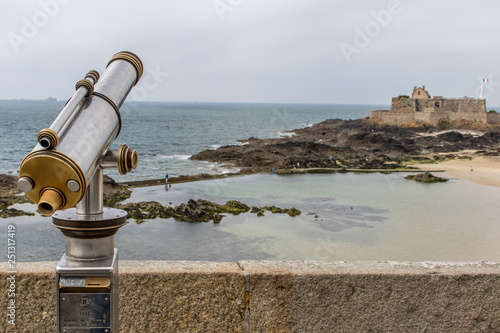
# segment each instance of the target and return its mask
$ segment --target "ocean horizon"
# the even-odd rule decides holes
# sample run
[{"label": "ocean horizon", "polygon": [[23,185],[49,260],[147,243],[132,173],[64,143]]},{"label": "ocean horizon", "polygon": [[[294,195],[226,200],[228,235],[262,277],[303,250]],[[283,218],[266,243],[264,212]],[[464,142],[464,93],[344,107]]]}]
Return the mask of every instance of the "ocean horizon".
[{"label": "ocean horizon", "polygon": [[[131,220],[117,232],[115,243],[120,252],[120,258],[127,260],[189,260],[234,261],[246,259],[291,260],[325,260],[482,261],[495,261],[500,250],[500,244],[494,236],[500,232],[500,223],[497,218],[496,200],[500,195],[500,188],[474,184],[462,179],[455,179],[439,184],[421,184],[403,179],[406,173],[382,174],[277,175],[269,173],[173,185],[168,191],[161,185],[133,189],[132,196],[125,202],[156,201],[166,205],[177,205],[190,199],[203,199],[221,203],[236,199],[248,205],[274,205],[284,208],[296,207],[303,212],[300,216],[267,213],[262,218],[250,213],[225,216],[219,224],[178,222],[173,219],[154,219],[138,224]],[[217,174],[233,171],[215,163],[192,161],[188,157],[203,150],[238,144],[251,137],[266,138],[290,135],[289,131],[333,118],[354,119],[366,117],[371,110],[385,106],[369,105],[335,105],[141,102],[125,104],[122,108],[122,131],[112,146],[126,144],[139,152],[139,168],[124,176],[105,170],[116,181],[128,181],[163,178],[167,171],[171,176],[207,173]],[[62,108],[64,102],[30,101],[0,101],[1,130],[0,173],[15,175],[23,157],[35,146],[37,132],[50,125]],[[17,261],[58,261],[64,252],[64,235],[52,226],[50,218],[34,215],[0,220],[0,229],[15,224],[18,248]],[[31,203],[11,207],[35,212],[37,207]]]},{"label": "ocean horizon", "polygon": [[[286,135],[286,131],[306,127],[331,118],[354,119],[368,117],[371,110],[389,106],[376,105],[255,103],[146,102],[127,102],[121,107],[122,129],[112,146],[116,148],[121,144],[126,144],[138,152],[139,158],[137,169],[124,176],[115,171],[105,172],[117,181],[148,180],[162,178],[166,172],[173,176],[205,173],[212,174],[228,173],[235,170],[224,168],[216,163],[189,160],[190,156],[207,149],[214,149],[226,145],[241,145],[240,140],[245,140],[251,137],[262,138],[275,138]],[[62,101],[12,100],[0,100],[0,116],[2,120],[0,127],[0,140],[4,143],[0,147],[0,173],[16,175],[21,161],[35,146],[37,134],[40,130],[49,127],[66,103]]]}]

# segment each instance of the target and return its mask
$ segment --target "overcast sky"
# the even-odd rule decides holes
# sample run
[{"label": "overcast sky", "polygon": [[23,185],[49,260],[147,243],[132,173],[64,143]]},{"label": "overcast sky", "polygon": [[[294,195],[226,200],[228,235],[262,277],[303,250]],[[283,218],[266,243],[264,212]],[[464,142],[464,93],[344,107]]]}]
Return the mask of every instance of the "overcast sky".
[{"label": "overcast sky", "polygon": [[170,101],[390,104],[391,97],[412,92],[414,86],[425,85],[430,94],[448,97],[479,97],[482,77],[488,78],[483,94],[489,106],[500,105],[500,19],[500,1],[488,0],[397,1],[323,0],[217,0],[123,1],[67,0],[2,1],[0,16],[0,99],[44,99],[50,96],[65,100],[73,94],[75,83],[92,68],[102,72],[113,53],[124,50],[136,53],[145,64],[145,72],[139,88],[128,97],[135,100]]}]

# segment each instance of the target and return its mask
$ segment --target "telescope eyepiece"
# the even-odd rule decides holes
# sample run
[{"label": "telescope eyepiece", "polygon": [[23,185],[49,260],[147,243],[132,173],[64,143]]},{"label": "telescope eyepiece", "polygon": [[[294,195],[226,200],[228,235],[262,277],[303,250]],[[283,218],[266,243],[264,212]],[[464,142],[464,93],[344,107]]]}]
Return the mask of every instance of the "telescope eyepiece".
[{"label": "telescope eyepiece", "polygon": [[52,144],[51,140],[47,137],[42,137],[44,138],[41,138],[39,142],[42,148],[48,149]]},{"label": "telescope eyepiece", "polygon": [[58,189],[54,188],[45,188],[42,192],[38,206],[38,210],[41,215],[46,216],[51,216],[59,209],[65,204],[64,196]]},{"label": "telescope eyepiece", "polygon": [[99,73],[95,70],[92,70],[88,72],[85,78],[86,79],[91,79],[93,82],[93,84],[96,84],[98,81],[100,77]]},{"label": "telescope eyepiece", "polygon": [[54,130],[47,128],[42,130],[38,133],[37,139],[41,147],[45,149],[52,149],[56,147],[58,145],[59,141],[59,136]]},{"label": "telescope eyepiece", "polygon": [[52,207],[49,203],[43,202],[41,203],[40,203],[38,208],[41,213],[47,216],[48,216],[52,215],[55,210],[54,211],[53,205]]}]

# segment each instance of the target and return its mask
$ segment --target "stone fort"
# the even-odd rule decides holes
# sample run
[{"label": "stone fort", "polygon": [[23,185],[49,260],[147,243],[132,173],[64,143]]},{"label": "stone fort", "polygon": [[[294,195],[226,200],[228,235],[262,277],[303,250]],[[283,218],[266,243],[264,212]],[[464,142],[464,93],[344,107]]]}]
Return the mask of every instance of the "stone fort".
[{"label": "stone fort", "polygon": [[436,124],[442,119],[446,119],[452,121],[462,119],[471,122],[476,122],[484,124],[500,124],[500,114],[490,112],[486,113],[486,104],[485,99],[479,99],[466,97],[462,98],[444,98],[441,96],[432,96],[425,90],[425,86],[419,87],[415,86],[411,97],[404,95],[392,98],[390,110],[379,110],[371,111],[370,115],[370,119],[380,120],[389,125],[397,125],[413,123],[423,123]]}]

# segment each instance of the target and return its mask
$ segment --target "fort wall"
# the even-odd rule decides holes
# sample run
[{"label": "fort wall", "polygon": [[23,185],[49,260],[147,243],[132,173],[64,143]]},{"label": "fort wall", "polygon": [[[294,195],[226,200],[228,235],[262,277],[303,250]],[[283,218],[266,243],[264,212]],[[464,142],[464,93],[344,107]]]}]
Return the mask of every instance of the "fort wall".
[{"label": "fort wall", "polygon": [[487,123],[494,124],[500,124],[500,113],[487,113]]},{"label": "fort wall", "polygon": [[[120,332],[332,332],[478,332],[493,331],[500,326],[500,263],[462,263],[352,262],[284,261],[244,261],[230,263],[165,261],[120,261]],[[34,263],[17,263],[17,273],[9,272],[6,263],[0,263],[1,297],[4,311],[0,324],[3,332],[54,332],[56,327],[55,272],[56,262],[38,262]],[[7,323],[8,277],[15,274],[16,327]]]},{"label": "fort wall", "polygon": [[445,119],[453,121],[462,119],[470,122],[491,123],[500,123],[499,117],[493,115],[489,116],[486,112],[486,104],[484,99],[466,98],[444,98],[440,96],[436,96],[431,98],[418,98],[396,97],[392,99],[391,107],[389,111],[385,110],[375,110],[370,113],[370,118],[379,120],[391,125],[399,125],[407,123],[422,122],[433,124],[437,124],[441,119]]},{"label": "fort wall", "polygon": [[416,105],[417,101],[416,99],[404,98],[397,98],[397,97],[392,99],[391,107],[390,111],[393,112],[416,112]]},{"label": "fort wall", "polygon": [[416,120],[415,113],[413,112],[380,110],[370,111],[370,119],[376,119],[381,120],[385,123],[391,125],[395,125],[411,123]]}]

